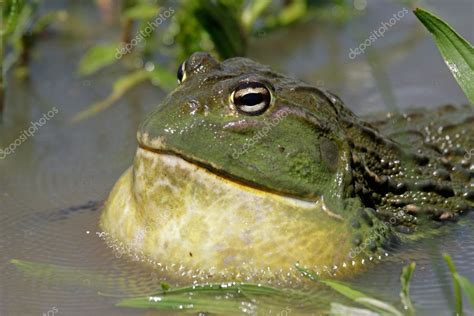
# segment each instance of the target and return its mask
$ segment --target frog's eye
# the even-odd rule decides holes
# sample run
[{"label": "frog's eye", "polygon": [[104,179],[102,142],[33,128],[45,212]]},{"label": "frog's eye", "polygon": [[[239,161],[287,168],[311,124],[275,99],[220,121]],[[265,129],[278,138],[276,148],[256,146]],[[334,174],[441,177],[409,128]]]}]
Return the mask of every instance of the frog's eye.
[{"label": "frog's eye", "polygon": [[185,62],[183,62],[179,67],[177,73],[178,82],[181,83],[186,79],[185,64]]},{"label": "frog's eye", "polygon": [[268,88],[263,84],[259,82],[245,82],[236,87],[234,91],[231,96],[231,100],[234,105],[238,111],[250,115],[258,115],[263,113],[270,106],[271,98],[271,94]]}]

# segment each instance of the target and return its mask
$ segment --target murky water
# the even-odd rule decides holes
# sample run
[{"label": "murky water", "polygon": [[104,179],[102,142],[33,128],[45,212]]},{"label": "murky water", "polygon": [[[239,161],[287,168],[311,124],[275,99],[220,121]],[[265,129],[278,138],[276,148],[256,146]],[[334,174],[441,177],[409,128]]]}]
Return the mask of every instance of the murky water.
[{"label": "murky water", "polygon": [[[24,130],[50,111],[58,110],[52,117],[10,155],[0,161],[0,315],[38,315],[52,311],[60,315],[142,315],[145,311],[114,307],[118,299],[109,295],[137,295],[158,289],[163,276],[138,262],[121,257],[108,248],[97,233],[100,205],[119,176],[132,162],[136,145],[135,134],[138,123],[165,95],[155,87],[143,85],[129,93],[110,109],[86,121],[73,125],[68,122],[71,116],[109,93],[112,80],[121,72],[116,67],[109,68],[92,77],[81,78],[76,75],[77,63],[87,48],[102,39],[118,37],[118,29],[97,22],[99,17],[87,2],[50,1],[48,6],[67,9],[75,18],[88,22],[73,26],[62,26],[66,31],[51,34],[41,39],[35,48],[30,69],[32,78],[26,82],[11,78],[4,124],[0,126],[0,147],[4,148],[16,140]],[[314,23],[260,37],[251,44],[250,57],[335,92],[357,113],[363,114],[395,107],[403,108],[413,105],[432,106],[448,103],[461,104],[467,101],[442,61],[432,41],[410,12],[376,41],[370,58],[365,54],[349,59],[349,48],[354,48],[384,21],[404,8],[393,1],[370,2],[365,16],[339,27]],[[474,216],[470,214],[438,236],[405,245],[382,262],[351,281],[370,290],[380,298],[396,301],[399,289],[399,274],[403,266],[413,260],[417,262],[411,293],[420,314],[449,314],[453,309],[450,277],[440,255],[444,251],[452,255],[460,273],[474,280]],[[427,6],[449,21],[469,42],[474,42],[473,2],[469,0],[439,1],[426,1]],[[14,266],[12,259],[48,264],[40,277],[18,260]]]}]

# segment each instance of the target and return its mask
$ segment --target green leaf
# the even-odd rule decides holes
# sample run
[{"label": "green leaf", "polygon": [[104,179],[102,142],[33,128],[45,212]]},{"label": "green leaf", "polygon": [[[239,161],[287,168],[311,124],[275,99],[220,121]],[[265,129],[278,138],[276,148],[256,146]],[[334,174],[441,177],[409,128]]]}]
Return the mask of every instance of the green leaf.
[{"label": "green leaf", "polygon": [[258,1],[251,1],[244,10],[242,14],[242,22],[248,33],[250,33],[251,30],[253,25],[257,19],[268,7],[272,2],[271,0],[260,0]]},{"label": "green leaf", "polygon": [[120,98],[130,89],[145,80],[150,79],[150,72],[143,70],[140,70],[124,76],[120,78],[114,83],[112,92],[107,98],[103,100],[93,104],[84,110],[80,112],[73,117],[71,121],[74,123],[83,120],[92,116],[106,109],[112,105],[116,101]]},{"label": "green leaf", "polygon": [[307,2],[304,0],[297,0],[293,1],[282,10],[279,17],[280,23],[283,25],[288,25],[297,21],[306,14],[307,10]]},{"label": "green leaf", "polygon": [[474,47],[455,31],[446,23],[431,13],[422,9],[418,8],[413,12],[417,17],[432,34],[444,60],[453,75],[471,103],[474,104]]},{"label": "green leaf", "polygon": [[330,287],[334,290],[346,297],[354,301],[363,298],[367,298],[368,296],[362,292],[355,290],[351,288],[347,285],[337,281],[325,280],[320,280],[320,282]]},{"label": "green leaf", "polygon": [[67,21],[67,20],[69,16],[67,11],[65,10],[57,10],[59,11],[55,11],[47,13],[42,16],[37,20],[32,28],[32,33],[34,34],[38,34],[42,32],[51,24],[58,21],[63,22]]},{"label": "green leaf", "polygon": [[[309,19],[311,14],[311,12],[308,7],[308,4],[306,0],[294,0],[296,1],[286,2],[281,10],[277,14],[268,16],[265,20],[265,29],[274,29],[280,27],[286,27],[294,23]],[[318,8],[318,12],[321,8]]]},{"label": "green leaf", "polygon": [[235,7],[227,4],[223,0],[213,1],[201,0],[196,2],[196,6],[194,9],[194,14],[197,20],[203,28],[209,35],[215,47],[221,58],[225,59],[238,56],[244,56],[246,49],[246,35],[240,22],[240,12],[236,12]]},{"label": "green leaf", "polygon": [[309,270],[296,266],[296,269],[302,273],[304,277],[305,276],[314,281],[322,283],[328,286],[337,292],[346,297],[357,303],[362,305],[374,311],[387,315],[398,316],[403,316],[396,308],[389,304],[371,297],[360,291],[353,289],[348,285],[338,281],[328,280],[322,279],[318,277],[315,273]]},{"label": "green leaf", "polygon": [[400,294],[401,300],[402,303],[409,312],[410,314],[414,314],[414,308],[410,298],[409,291],[409,287],[416,265],[415,261],[403,268],[402,273],[400,277],[401,286],[402,286]]},{"label": "green leaf", "polygon": [[451,258],[448,254],[443,254],[443,257],[447,264],[450,271],[452,275],[453,280],[453,284],[455,299],[455,310],[458,315],[462,315],[463,310],[462,303],[462,296],[461,287],[459,281],[456,277],[457,273],[455,265]]},{"label": "green leaf", "polygon": [[474,284],[472,283],[466,278],[457,274],[454,277],[456,278],[460,286],[463,290],[467,297],[472,307],[474,308]]},{"label": "green leaf", "polygon": [[156,16],[159,12],[159,7],[157,6],[145,4],[144,3],[142,4],[138,4],[125,10],[123,14],[127,17],[131,19],[136,19],[143,20],[150,19]]},{"label": "green leaf", "polygon": [[452,275],[453,280],[453,284],[455,295],[456,309],[456,313],[461,316],[462,312],[462,297],[461,288],[466,295],[468,299],[470,304],[474,307],[474,284],[472,283],[466,278],[462,276],[457,273],[455,265],[451,258],[448,254],[443,254],[443,258],[444,258],[449,268]]},{"label": "green leaf", "polygon": [[352,289],[347,285],[340,282],[328,280],[320,280],[320,282],[330,287],[334,290],[357,303],[366,307],[374,311],[381,313],[385,315],[402,316],[402,314],[394,307],[388,303],[382,301],[371,297],[357,290]]},{"label": "green leaf", "polygon": [[31,21],[36,13],[37,5],[24,5],[20,10],[18,14],[15,18],[14,23],[13,30],[11,30],[10,39],[12,45],[15,51],[20,55],[23,51],[25,49],[24,44],[24,39],[30,29]]},{"label": "green leaf", "polygon": [[12,0],[2,5],[2,12],[3,18],[2,23],[2,27],[0,31],[1,36],[7,35],[13,33],[17,27],[17,20],[20,12],[24,9],[25,5],[24,1],[16,0]]},{"label": "green leaf", "polygon": [[116,56],[118,52],[119,45],[115,43],[109,43],[95,46],[88,50],[87,52],[82,58],[79,63],[79,68],[78,70],[80,75],[88,75],[92,74],[100,69],[113,63],[119,59]]},{"label": "green leaf", "polygon": [[188,5],[183,5],[177,13],[176,18],[171,20],[170,32],[174,37],[178,51],[177,61],[182,61],[188,58],[193,52],[200,51],[212,51],[214,47],[212,41],[194,16],[193,10],[188,1]]},{"label": "green leaf", "polygon": [[143,69],[138,70],[122,77],[115,81],[113,87],[111,94],[103,100],[95,103],[74,116],[71,120],[74,123],[90,117],[106,109],[119,99],[129,90],[140,83],[146,80],[150,80],[154,84],[159,86],[167,91],[171,91],[176,85],[176,76],[167,70],[157,65],[153,65],[154,69],[150,71]]}]

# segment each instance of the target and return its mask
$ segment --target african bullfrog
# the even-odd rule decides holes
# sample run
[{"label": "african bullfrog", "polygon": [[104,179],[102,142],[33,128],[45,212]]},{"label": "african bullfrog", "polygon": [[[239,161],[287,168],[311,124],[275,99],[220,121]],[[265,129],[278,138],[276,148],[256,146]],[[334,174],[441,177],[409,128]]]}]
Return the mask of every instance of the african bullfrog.
[{"label": "african bullfrog", "polygon": [[137,133],[138,147],[133,165],[121,177],[110,194],[101,217],[101,227],[113,238],[162,267],[177,270],[182,279],[235,280],[294,280],[295,264],[335,275],[354,274],[364,262],[380,260],[389,248],[407,235],[421,235],[446,221],[453,221],[474,207],[474,165],[469,154],[474,146],[474,108],[446,106],[428,113],[418,110],[403,114],[390,114],[361,119],[348,109],[337,96],[287,76],[274,72],[268,67],[245,58],[234,58],[219,62],[206,53],[195,53],[180,66],[178,72],[179,85],[142,123]]}]

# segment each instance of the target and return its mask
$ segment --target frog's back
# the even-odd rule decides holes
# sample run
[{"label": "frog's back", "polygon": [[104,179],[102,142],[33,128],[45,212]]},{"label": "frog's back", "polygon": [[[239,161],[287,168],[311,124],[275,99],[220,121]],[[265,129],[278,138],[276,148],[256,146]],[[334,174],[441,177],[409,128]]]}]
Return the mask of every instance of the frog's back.
[{"label": "frog's back", "polygon": [[450,105],[446,105],[439,108],[433,109],[418,108],[407,111],[404,113],[393,113],[363,118],[367,121],[378,128],[381,132],[401,144],[409,146],[423,146],[432,149],[440,154],[447,155],[453,158],[458,157],[468,157],[471,149],[474,149],[474,107],[467,105],[459,107]]},{"label": "frog's back", "polygon": [[[388,114],[363,118],[383,134],[387,136],[406,149],[428,158],[425,165],[417,170],[418,174],[423,174],[426,179],[432,179],[437,182],[449,184],[460,197],[455,204],[465,204],[460,209],[472,209],[474,198],[474,108],[468,105],[457,107],[450,105],[446,105],[435,109],[415,109],[399,114]],[[446,198],[443,203],[452,198]]]}]

